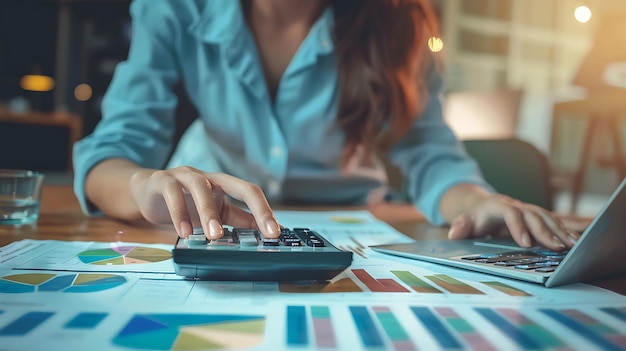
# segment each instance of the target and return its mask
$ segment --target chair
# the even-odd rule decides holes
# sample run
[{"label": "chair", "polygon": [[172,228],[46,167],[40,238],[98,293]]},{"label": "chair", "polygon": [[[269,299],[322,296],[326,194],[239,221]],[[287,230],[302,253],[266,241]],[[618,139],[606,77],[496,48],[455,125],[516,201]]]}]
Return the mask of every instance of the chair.
[{"label": "chair", "polygon": [[476,139],[491,139],[514,138],[519,120],[519,112],[523,93],[521,89],[504,88],[495,90],[481,91],[458,91],[447,94],[444,103],[444,118],[459,139],[465,140]]},{"label": "chair", "polygon": [[469,155],[476,160],[486,181],[490,183],[498,192],[512,197],[521,201],[537,205],[549,210],[554,210],[553,195],[553,189],[551,185],[551,174],[550,167],[547,157],[532,145],[527,142],[513,138],[508,139],[496,139],[468,140],[462,141]]}]

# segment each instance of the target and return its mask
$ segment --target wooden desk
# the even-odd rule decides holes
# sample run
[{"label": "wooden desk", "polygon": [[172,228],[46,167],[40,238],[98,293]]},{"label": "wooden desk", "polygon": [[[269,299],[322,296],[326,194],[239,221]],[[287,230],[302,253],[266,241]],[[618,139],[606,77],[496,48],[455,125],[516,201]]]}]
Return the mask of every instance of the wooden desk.
[{"label": "wooden desk", "polygon": [[[174,244],[177,237],[172,226],[163,226],[129,223],[108,218],[89,218],[82,213],[71,186],[67,185],[44,185],[42,192],[42,200],[39,220],[36,226],[9,227],[0,225],[0,246],[4,246],[11,242],[27,238],[34,239],[76,240],[83,241],[118,241]],[[373,207],[369,209],[376,217],[391,224],[400,231],[420,239],[445,237],[447,233],[444,229],[428,227],[422,215],[409,205],[387,204]],[[329,208],[306,208],[306,210],[329,210]],[[351,208],[361,210],[364,208]]]},{"label": "wooden desk", "polygon": [[[42,201],[38,225],[17,227],[0,226],[0,247],[22,239],[94,241],[112,242],[116,241],[175,244],[177,236],[172,226],[162,226],[128,223],[108,218],[89,218],[82,213],[71,186],[67,185],[44,185],[42,193]],[[447,229],[430,226],[421,214],[410,205],[396,204],[383,204],[367,208],[376,218],[388,223],[401,232],[417,240],[447,238]],[[613,279],[599,281],[592,284],[626,295],[626,276]],[[283,209],[331,210],[339,208],[318,208],[285,208]],[[365,208],[340,208],[342,210],[350,209],[361,210]]]}]

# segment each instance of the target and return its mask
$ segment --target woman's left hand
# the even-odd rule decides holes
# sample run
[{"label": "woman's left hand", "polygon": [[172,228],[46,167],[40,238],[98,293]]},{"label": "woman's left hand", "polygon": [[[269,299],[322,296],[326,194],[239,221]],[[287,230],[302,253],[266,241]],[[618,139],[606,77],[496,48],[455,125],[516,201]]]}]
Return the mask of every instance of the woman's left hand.
[{"label": "woman's left hand", "polygon": [[[522,202],[501,194],[482,194],[482,196],[474,197],[473,205],[469,209],[454,217],[450,223],[449,239],[460,239],[483,236],[497,233],[504,229],[508,231],[517,244],[523,247],[532,247],[532,238],[540,244],[554,250],[561,250],[572,247],[580,236],[578,232],[586,226],[585,221],[572,221],[568,218],[566,222],[559,216],[552,212],[535,205]],[[574,223],[577,227],[572,227],[570,223]]]}]

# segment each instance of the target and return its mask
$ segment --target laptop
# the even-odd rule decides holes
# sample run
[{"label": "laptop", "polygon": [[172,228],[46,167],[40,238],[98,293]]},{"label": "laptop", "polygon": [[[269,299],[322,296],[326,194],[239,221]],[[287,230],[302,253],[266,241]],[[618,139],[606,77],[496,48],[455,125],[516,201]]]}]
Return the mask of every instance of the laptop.
[{"label": "laptop", "polygon": [[626,275],[626,178],[624,178],[609,200],[599,212],[574,246],[567,251],[557,252],[541,247],[521,248],[510,238],[478,238],[462,240],[447,240],[419,241],[412,243],[392,244],[369,246],[375,251],[402,257],[432,262],[505,277],[543,284],[547,287],[552,287],[611,276]]}]

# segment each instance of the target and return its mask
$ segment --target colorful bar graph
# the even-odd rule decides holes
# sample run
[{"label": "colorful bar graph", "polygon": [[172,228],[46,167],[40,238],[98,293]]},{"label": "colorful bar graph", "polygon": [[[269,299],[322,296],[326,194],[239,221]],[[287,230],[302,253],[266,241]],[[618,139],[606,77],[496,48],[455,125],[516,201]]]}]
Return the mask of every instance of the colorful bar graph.
[{"label": "colorful bar graph", "polygon": [[482,350],[486,351],[493,350],[497,350],[469,323],[464,319],[455,311],[451,308],[445,307],[435,308],[435,310],[444,321],[455,331],[475,350]]},{"label": "colorful bar graph", "polygon": [[28,312],[13,321],[7,325],[0,329],[0,336],[23,336],[27,334],[44,322],[49,318],[55,314],[52,312]]},{"label": "colorful bar graph", "polygon": [[572,309],[557,310],[551,309],[541,309],[540,311],[554,319],[581,336],[603,349],[608,350],[622,350],[626,349],[626,335],[620,333],[607,325],[602,323],[596,319],[580,311]]},{"label": "colorful bar graph", "polygon": [[287,306],[287,314],[286,318],[287,322],[287,345],[299,347],[302,346],[308,346],[308,332],[306,310],[304,306]]},{"label": "colorful bar graph", "polygon": [[430,280],[444,289],[451,293],[456,294],[465,294],[484,295],[483,292],[452,277],[442,274],[437,274],[430,276],[425,277]]},{"label": "colorful bar graph", "polygon": [[93,329],[109,314],[105,313],[93,313],[85,312],[78,314],[73,318],[65,324],[64,329]]},{"label": "colorful bar graph", "polygon": [[626,307],[622,307],[624,308],[601,308],[601,310],[610,315],[626,323]]},{"label": "colorful bar graph", "polygon": [[403,282],[410,287],[415,291],[419,293],[442,293],[442,292],[424,281],[408,271],[402,271],[392,270],[391,272]]},{"label": "colorful bar graph", "polygon": [[464,348],[460,341],[455,338],[455,337],[437,317],[426,307],[411,307],[411,310],[414,314],[430,332],[431,334],[443,349],[462,349]]},{"label": "colorful bar graph", "polygon": [[495,281],[483,281],[485,282],[480,282],[501,292],[506,294],[510,296],[532,296],[531,294],[503,283]]},{"label": "colorful bar graph", "polygon": [[358,331],[365,348],[384,348],[384,342],[367,308],[363,306],[350,306],[349,309],[352,315],[356,328]]},{"label": "colorful bar graph", "polygon": [[330,315],[330,309],[326,306],[314,306],[310,307],[312,319],[316,345],[319,348],[336,348],[337,346],[336,339]]},{"label": "colorful bar graph", "polygon": [[416,350],[416,348],[413,344],[408,334],[395,316],[388,307],[376,306],[372,308],[372,309],[387,335],[391,341],[393,348],[400,351],[409,351]]},{"label": "colorful bar graph", "polygon": [[409,290],[405,288],[398,283],[392,279],[376,279],[371,276],[368,272],[363,269],[353,269],[352,271],[355,276],[362,282],[373,292],[409,292]]},{"label": "colorful bar graph", "polygon": [[527,349],[539,349],[558,348],[566,346],[564,342],[542,326],[538,324],[521,314],[516,309],[502,308],[495,310],[487,308],[475,308],[475,310],[516,343],[522,348]]}]

